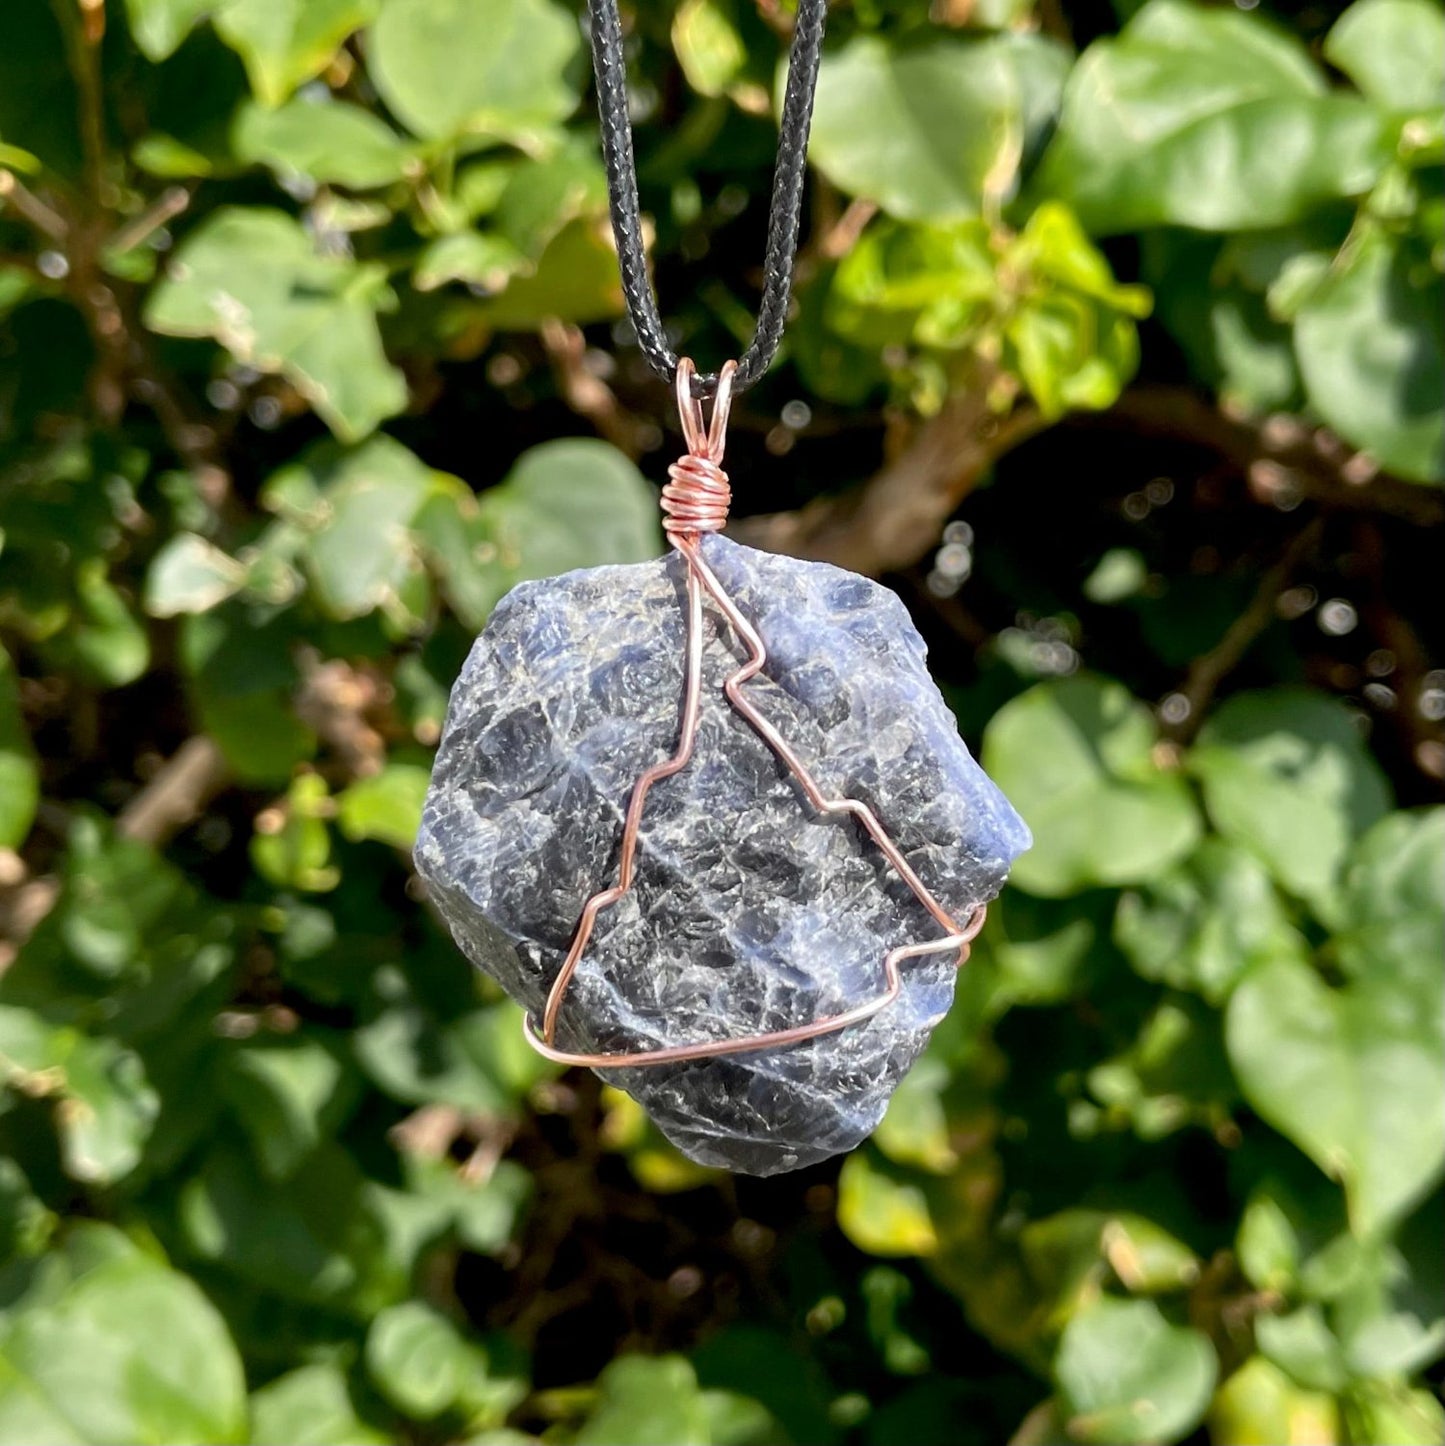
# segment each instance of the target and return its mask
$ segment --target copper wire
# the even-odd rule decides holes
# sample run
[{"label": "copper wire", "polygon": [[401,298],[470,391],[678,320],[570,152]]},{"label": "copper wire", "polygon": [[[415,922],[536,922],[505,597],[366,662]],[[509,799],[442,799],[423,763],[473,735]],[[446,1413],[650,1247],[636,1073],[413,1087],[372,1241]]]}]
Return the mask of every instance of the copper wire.
[{"label": "copper wire", "polygon": [[[795,751],[743,692],[744,685],[763,671],[768,657],[765,644],[701,554],[700,535],[721,530],[726,521],[731,490],[721,467],[735,365],[729,362],[720,373],[711,422],[705,425],[701,403],[692,396],[693,363],[683,357],[677,368],[676,388],[687,454],[671,467],[662,498],[667,538],[686,561],[685,675],[678,743],[672,756],[644,770],[634,784],[624,821],[616,884],[593,894],[585,903],[564,962],[550,988],[539,1033],[530,1015],[524,1016],[524,1036],[539,1053],[559,1063],[595,1068],[673,1064],[785,1046],[832,1033],[869,1019],[893,1002],[902,990],[901,963],[930,954],[957,951],[960,967],[986,916],[981,904],[961,928],[924,884],[872,810],[858,799],[828,797]],[[883,959],[884,990],[854,1008],[787,1029],[648,1050],[581,1053],[561,1049],[554,1043],[561,1007],[602,911],[620,900],[633,885],[640,825],[651,786],[682,771],[693,757],[701,709],[704,593],[710,597],[745,648],[749,656],[722,684],[727,700],[783,763],[816,813],[852,816],[943,931],[939,939],[895,947]]]}]

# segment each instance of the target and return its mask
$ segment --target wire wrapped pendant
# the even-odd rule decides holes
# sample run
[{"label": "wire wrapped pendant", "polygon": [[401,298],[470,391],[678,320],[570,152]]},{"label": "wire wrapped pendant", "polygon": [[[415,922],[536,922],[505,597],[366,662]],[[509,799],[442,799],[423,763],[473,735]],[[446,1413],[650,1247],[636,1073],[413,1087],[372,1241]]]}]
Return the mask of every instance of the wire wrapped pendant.
[{"label": "wire wrapped pendant", "polygon": [[676,382],[687,449],[662,495],[671,555],[654,563],[593,569],[518,587],[497,607],[454,690],[415,849],[418,869],[463,951],[525,1007],[528,1041],[558,1062],[590,1066],[635,1096],[690,1158],[750,1173],[774,1174],[850,1149],[870,1132],[952,998],[953,979],[1013,858],[1029,844],[1026,827],[969,755],[925,666],[923,644],[893,593],[837,568],[754,552],[720,538],[730,495],[722,464],[732,367],[722,370],[710,427],[705,425],[685,361]]}]

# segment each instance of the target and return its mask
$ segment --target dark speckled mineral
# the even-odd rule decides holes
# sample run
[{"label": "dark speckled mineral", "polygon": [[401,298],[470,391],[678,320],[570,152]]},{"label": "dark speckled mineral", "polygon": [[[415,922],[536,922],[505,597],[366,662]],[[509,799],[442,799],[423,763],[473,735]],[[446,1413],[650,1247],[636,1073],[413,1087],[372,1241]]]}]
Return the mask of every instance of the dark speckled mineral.
[{"label": "dark speckled mineral", "polygon": [[[683,684],[684,562],[675,554],[652,563],[588,570],[517,587],[497,607],[454,689],[416,848],[417,866],[459,945],[537,1019],[588,895],[614,882],[623,812],[637,773],[675,749]],[[938,928],[853,821],[814,815],[775,756],[725,701],[720,684],[746,654],[709,605],[702,718],[692,764],[654,787],[643,818],[635,889],[603,914],[562,1009],[557,1042],[587,1052],[673,1045],[782,1028],[851,1007],[882,991],[882,957],[896,945],[938,937]],[[770,662],[748,693],[798,750],[825,791],[869,803],[935,897],[960,921],[997,893],[1030,836],[1015,812],[970,756],[924,663],[924,645],[892,592],[834,567],[760,553],[708,536],[704,555],[765,639]],[[902,997],[865,1024],[788,1048],[670,1066],[608,1070],[604,1076],[634,1096],[685,1154],[703,1163],[766,1176],[852,1149],[875,1128],[893,1091],[952,1002],[954,954],[906,960]]]}]

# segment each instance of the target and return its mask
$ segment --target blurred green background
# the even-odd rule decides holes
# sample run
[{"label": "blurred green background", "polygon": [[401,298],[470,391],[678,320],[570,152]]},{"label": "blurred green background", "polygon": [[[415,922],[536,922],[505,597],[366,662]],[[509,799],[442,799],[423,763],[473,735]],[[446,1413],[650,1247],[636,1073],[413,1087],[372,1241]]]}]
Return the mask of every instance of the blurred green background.
[{"label": "blurred green background", "polygon": [[[461,962],[415,888],[407,857],[451,679],[493,604],[515,580],[659,552],[655,485],[678,444],[669,403],[622,323],[580,14],[561,0],[3,0],[0,37],[0,1442],[921,1446],[1070,1443],[1440,1443],[1445,1332],[1445,906],[1442,324],[1445,19],[1436,1],[848,0],[835,6],[819,89],[796,310],[780,365],[735,410],[730,450],[739,538],[881,576],[907,600],[964,734],[1035,830],[932,1044],[871,1142],[844,1161],[764,1182],[699,1170],[666,1147],[631,1101],[529,1053],[513,1007]],[[781,0],[645,0],[625,7],[641,181],[660,293],[679,348],[710,367],[745,344],[756,299],[789,10]]]}]

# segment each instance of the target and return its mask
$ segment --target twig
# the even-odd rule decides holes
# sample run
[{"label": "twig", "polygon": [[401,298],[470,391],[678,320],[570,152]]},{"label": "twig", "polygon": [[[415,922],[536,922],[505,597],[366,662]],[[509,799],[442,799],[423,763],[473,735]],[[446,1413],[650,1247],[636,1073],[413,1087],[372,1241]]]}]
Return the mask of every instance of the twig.
[{"label": "twig", "polygon": [[563,398],[572,410],[592,423],[603,437],[634,460],[657,445],[661,435],[655,424],[628,411],[603,379],[590,370],[586,363],[586,343],[581,329],[555,318],[545,318],[540,329],[541,339]]},{"label": "twig", "polygon": [[[156,849],[164,846],[177,832],[200,815],[206,805],[225,784],[229,771],[216,745],[207,737],[193,737],[183,744],[116,818],[116,833]],[[31,877],[19,855],[0,850],[0,974],[6,970],[60,898],[61,881],[53,875]],[[63,812],[57,822],[64,829]]]},{"label": "twig", "polygon": [[189,739],[167,760],[146,785],[122,810],[116,821],[116,830],[120,835],[158,848],[201,814],[206,805],[225,785],[229,770],[220,749],[208,736],[200,735]]},{"label": "twig", "polygon": [[144,243],[155,231],[186,210],[190,203],[191,193],[183,186],[170,186],[142,212],[117,230],[111,237],[108,244],[109,249],[117,253],[125,253]]},{"label": "twig", "polygon": [[1192,738],[1202,721],[1210,701],[1219,684],[1239,663],[1252,645],[1275,618],[1278,598],[1301,561],[1319,543],[1324,527],[1323,518],[1316,517],[1293,537],[1278,561],[1263,577],[1248,606],[1233,622],[1216,645],[1194,661],[1179,692],[1189,705],[1178,722],[1165,727],[1176,741],[1185,742]]},{"label": "twig", "polygon": [[104,0],[79,0],[78,26],[68,15],[65,24],[72,71],[77,85],[80,128],[90,195],[98,210],[105,208],[107,191],[105,118],[100,67],[100,47],[105,31]]},{"label": "twig", "polygon": [[382,702],[382,686],[376,677],[339,659],[323,660],[314,649],[304,649],[299,660],[303,680],[296,699],[296,715],[334,750],[348,778],[370,777],[380,772],[386,762],[386,742],[365,714]]},{"label": "twig", "polygon": [[950,516],[1000,457],[1048,425],[1035,409],[1023,406],[1001,420],[990,413],[981,384],[953,397],[940,412],[923,424],[905,450],[861,487],[837,497],[818,498],[796,511],[742,519],[729,530],[737,539],[762,549],[828,561],[871,577],[908,569],[933,547]]},{"label": "twig", "polygon": [[854,198],[834,224],[827,231],[817,245],[817,254],[829,260],[839,259],[851,251],[868,224],[878,212],[877,204],[862,198]]},{"label": "twig", "polygon": [[1070,426],[1092,428],[1126,428],[1149,435],[1179,438],[1211,448],[1260,483],[1267,492],[1283,486],[1333,508],[1383,512],[1426,527],[1445,522],[1445,492],[1395,478],[1360,465],[1361,456],[1329,431],[1284,414],[1255,420],[1229,414],[1186,387],[1142,386],[1127,391],[1109,412],[1077,414],[1070,418]]},{"label": "twig", "polygon": [[26,187],[12,171],[0,168],[0,202],[6,202],[31,228],[50,241],[63,242],[69,232],[65,219]]},{"label": "twig", "polygon": [[15,885],[0,891],[0,976],[13,963],[23,945],[52,909],[58,899],[61,887],[59,879],[50,875],[33,878],[26,877]]}]

